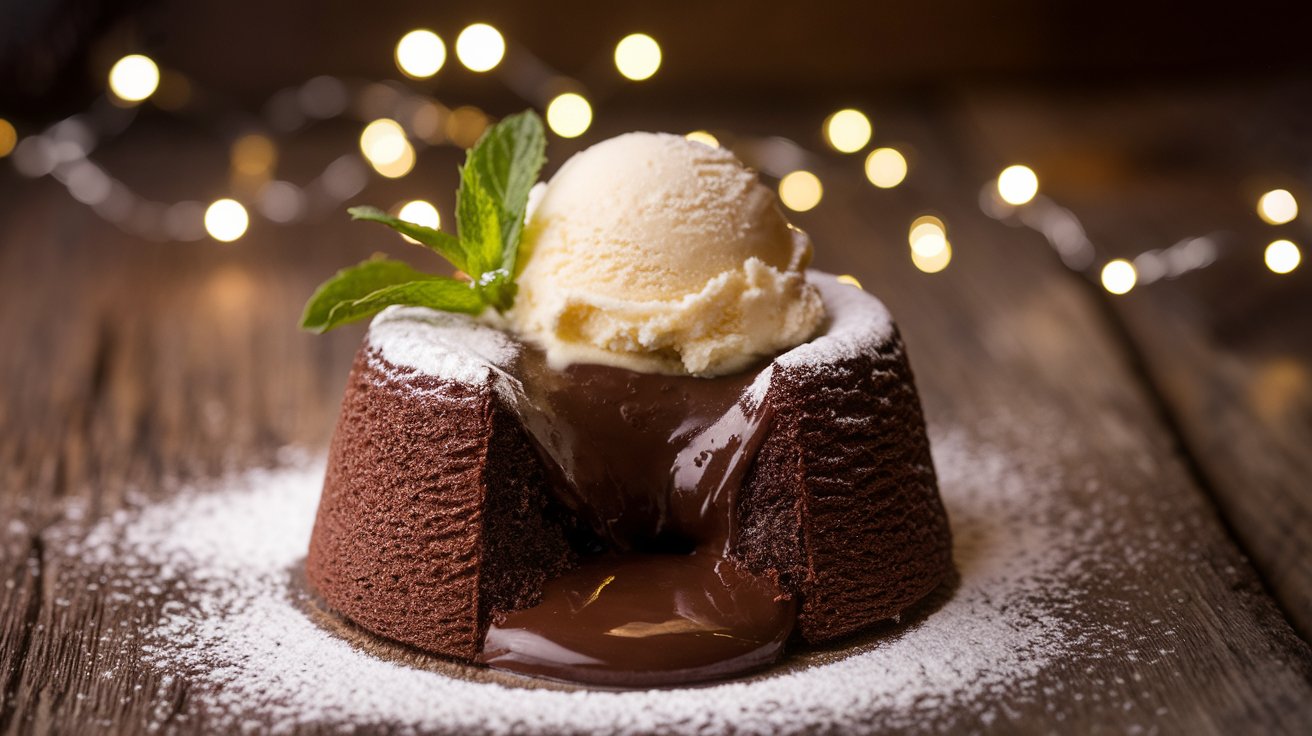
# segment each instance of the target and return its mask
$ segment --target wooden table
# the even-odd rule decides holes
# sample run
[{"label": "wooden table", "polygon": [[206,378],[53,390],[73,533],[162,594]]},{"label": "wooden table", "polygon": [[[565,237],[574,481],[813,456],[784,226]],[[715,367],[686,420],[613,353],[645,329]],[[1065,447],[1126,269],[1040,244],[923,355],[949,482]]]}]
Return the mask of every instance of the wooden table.
[{"label": "wooden table", "polygon": [[[1303,90],[1280,94],[1111,93],[1091,99],[961,96],[876,109],[877,141],[902,143],[911,153],[912,177],[900,188],[879,192],[863,180],[859,158],[822,154],[812,164],[826,184],[822,206],[794,218],[817,242],[817,266],[856,277],[891,306],[906,336],[932,427],[982,427],[1001,414],[1063,433],[1069,449],[1048,458],[1072,477],[1095,480],[1127,548],[1168,550],[1137,564],[1113,560],[1086,604],[1091,616],[1122,616],[1127,638],[1164,652],[1154,660],[1111,654],[1095,671],[1053,667],[1049,697],[1012,704],[992,728],[1004,732],[1305,733],[1312,724],[1312,652],[1299,634],[1312,636],[1312,267],[1282,278],[1262,271],[1260,249],[1275,232],[1251,215],[1254,181],[1270,171],[1307,172],[1309,142],[1297,135]],[[105,655],[134,636],[106,618],[95,591],[64,591],[48,567],[44,531],[76,501],[95,519],[123,506],[131,493],[162,499],[186,482],[236,467],[270,464],[286,444],[321,447],[328,438],[360,327],[316,337],[295,330],[300,306],[319,279],[379,248],[421,260],[383,232],[336,217],[287,228],[259,222],[237,244],[143,242],[109,226],[49,178],[32,182],[0,170],[0,529],[0,733],[142,731],[151,722],[160,683],[130,659]],[[1078,214],[1102,254],[1121,256],[1222,230],[1233,245],[1217,266],[1114,298],[1063,266],[1038,233],[984,216],[979,191],[1003,165],[1022,160],[1039,170],[1045,194]],[[220,146],[147,121],[96,158],[157,199],[218,197],[226,166]],[[816,114],[688,112],[600,117],[598,136],[637,127],[787,134],[819,151]],[[358,200],[386,204],[422,193],[450,214],[457,151],[434,148],[403,182],[374,182]],[[928,210],[947,220],[955,258],[942,274],[921,274],[909,262],[905,237],[910,218]],[[293,179],[352,146],[351,131],[326,129],[290,143],[280,175]],[[1018,458],[1038,451],[1021,438],[1003,439]],[[1087,501],[1072,489],[1066,502],[1075,515]],[[1169,637],[1149,622],[1165,616],[1173,623]],[[1256,106],[1264,123],[1235,121]],[[558,164],[571,148],[557,143],[551,153]],[[186,713],[185,687],[170,707]]]}]

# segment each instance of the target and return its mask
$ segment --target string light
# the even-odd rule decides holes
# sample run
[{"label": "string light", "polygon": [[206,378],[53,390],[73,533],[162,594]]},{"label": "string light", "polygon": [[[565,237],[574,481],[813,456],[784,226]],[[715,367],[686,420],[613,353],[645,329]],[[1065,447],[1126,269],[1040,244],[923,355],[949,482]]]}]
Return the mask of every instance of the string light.
[{"label": "string light", "polygon": [[827,141],[835,150],[845,153],[860,151],[871,140],[873,129],[870,120],[866,115],[856,109],[843,109],[834,113],[827,118],[824,125],[824,133]]},{"label": "string light", "polygon": [[1277,189],[1263,193],[1258,202],[1257,211],[1262,220],[1268,224],[1275,225],[1285,224],[1295,219],[1298,213],[1297,201],[1289,191],[1284,189]]},{"label": "string light", "polygon": [[1297,245],[1289,240],[1281,239],[1270,243],[1265,250],[1264,257],[1266,266],[1273,272],[1279,274],[1288,274],[1297,268],[1301,261],[1301,252]]},{"label": "string light", "polygon": [[17,143],[17,132],[13,125],[7,120],[0,118],[0,159],[7,157],[14,149]]},{"label": "string light", "polygon": [[712,148],[720,147],[720,143],[716,137],[707,131],[702,130],[698,130],[688,133],[685,137],[689,140],[700,143]]},{"label": "string light", "polygon": [[1005,202],[1014,206],[1021,206],[1031,201],[1037,195],[1039,184],[1037,176],[1033,170],[1026,166],[1017,164],[1009,166],[1000,173],[997,180],[997,188],[999,195]]},{"label": "string light", "polygon": [[496,67],[503,59],[506,48],[504,38],[496,28],[484,23],[475,23],[463,29],[456,40],[456,55],[460,62],[468,69],[475,72],[486,72]]},{"label": "string light", "polygon": [[919,252],[913,247],[911,255],[913,265],[919,270],[928,274],[938,273],[947,268],[952,258],[952,250],[950,244],[943,238],[940,248],[929,254]]},{"label": "string light", "polygon": [[[424,200],[412,200],[403,205],[399,210],[397,215],[399,219],[419,225],[435,229],[440,228],[440,215],[435,206]],[[404,240],[410,243],[418,243],[418,241],[403,234]]]},{"label": "string light", "polygon": [[271,171],[276,161],[277,155],[276,148],[271,140],[262,134],[248,134],[235,141],[231,150],[231,161],[234,172],[240,175],[252,177],[264,176]]},{"label": "string light", "polygon": [[[908,235],[908,241],[914,251],[918,248],[917,244],[919,240],[928,237],[937,239],[946,242],[946,231],[945,226],[941,219],[933,215],[926,214],[916,218],[911,224]],[[920,246],[919,250],[929,253],[934,252],[935,248],[927,246]]]},{"label": "string light", "polygon": [[1124,259],[1115,259],[1106,264],[1101,271],[1101,282],[1104,288],[1109,292],[1116,295],[1124,295],[1134,288],[1138,279],[1138,275],[1134,265]]},{"label": "string light", "polygon": [[[232,143],[232,187],[254,202],[258,212],[271,222],[294,223],[309,215],[329,211],[361,192],[368,182],[367,162],[382,176],[401,177],[413,170],[418,154],[405,129],[390,117],[406,120],[418,144],[471,146],[490,122],[483,110],[467,106],[451,110],[432,98],[383,81],[365,86],[352,108],[376,119],[361,132],[360,145],[365,160],[351,152],[337,157],[308,185],[271,180],[279,151],[266,135],[250,134]],[[159,203],[143,199],[88,158],[102,136],[117,132],[93,115],[74,115],[20,141],[12,123],[0,118],[0,158],[12,156],[16,172],[28,177],[55,176],[72,196],[127,232],[154,239],[194,240],[209,235],[226,243],[243,237],[251,221],[246,208],[234,199],[220,199],[207,206],[200,202]],[[1026,166],[1008,166],[982,194],[981,206],[994,219],[1015,218],[1044,234],[1072,270],[1086,271],[1097,253],[1073,214],[1046,198],[1034,207],[1013,211],[1001,206],[1031,203],[1039,189],[1037,175]],[[1207,235],[1106,264],[1101,273],[1103,287],[1121,295],[1138,286],[1208,266],[1218,258],[1218,245]],[[351,106],[350,89],[339,78],[324,75],[276,93],[265,108],[267,129],[286,133],[345,113]],[[108,74],[109,91],[116,102],[134,104],[150,98],[159,110],[175,111],[190,103],[191,83],[179,73],[161,69],[147,56],[135,54],[118,59]],[[779,181],[780,202],[799,213],[816,207],[824,194],[820,180],[811,171],[793,170],[812,154],[787,138],[743,139],[766,173],[790,172]],[[434,32],[418,28],[402,37],[395,48],[396,65],[407,77],[429,78],[446,64],[447,46]],[[941,220],[928,215],[915,220],[909,233],[912,261],[922,271],[936,274],[951,263],[952,249]],[[469,69],[480,72],[495,69],[505,58],[506,41],[494,27],[479,22],[464,29],[456,40],[455,55]],[[615,67],[628,79],[646,80],[660,69],[661,46],[647,34],[631,34],[615,45]],[[869,144],[874,130],[869,118],[856,109],[843,109],[826,118],[823,131],[828,144],[842,152],[857,152]],[[551,100],[547,124],[559,135],[573,137],[588,131],[593,115],[591,104],[579,94],[568,93]],[[887,147],[872,150],[865,160],[865,175],[875,187],[894,187],[906,179],[907,161],[900,151]],[[1287,189],[1265,192],[1256,204],[1259,217],[1275,226],[1297,219],[1298,202]],[[1266,266],[1275,273],[1290,273],[1302,262],[1299,247],[1288,239],[1270,242],[1264,254]],[[403,218],[439,226],[440,218],[432,204],[417,199],[401,207]],[[687,134],[687,138],[713,147],[721,144],[713,134],[700,129]],[[540,67],[542,80],[552,78],[551,70],[529,58]],[[853,276],[843,275],[839,282],[861,287]]]},{"label": "string light", "polygon": [[391,161],[370,161],[373,168],[382,176],[394,179],[404,177],[413,169],[417,158],[415,150],[411,144],[403,139],[404,145],[399,156]]},{"label": "string light", "polygon": [[813,209],[821,201],[823,194],[822,184],[816,175],[806,170],[797,170],[787,174],[781,178],[778,188],[780,199],[785,206],[794,211],[803,212]]},{"label": "string light", "polygon": [[551,130],[561,137],[568,138],[577,137],[585,132],[590,126],[592,119],[592,109],[588,101],[580,95],[575,93],[564,93],[554,98],[549,104],[546,111],[546,121]]},{"label": "string light", "polygon": [[150,97],[159,86],[160,74],[158,67],[153,60],[143,55],[136,54],[123,57],[114,64],[109,72],[108,83],[111,91],[121,102],[138,103]]},{"label": "string light", "polygon": [[204,221],[205,228],[211,237],[222,242],[231,242],[240,238],[247,230],[249,223],[249,217],[245,207],[235,200],[224,198],[214,202],[205,210]]},{"label": "string light", "polygon": [[376,167],[398,161],[406,155],[406,149],[410,147],[404,130],[397,121],[387,118],[382,118],[371,122],[362,131],[359,143],[361,151],[369,162]]},{"label": "string light", "polygon": [[853,275],[847,274],[836,276],[836,281],[841,284],[852,286],[859,289],[863,288],[859,281]]},{"label": "string light", "polygon": [[885,189],[892,188],[898,185],[905,179],[907,172],[907,163],[905,158],[897,149],[885,147],[873,150],[866,159],[865,166],[865,173],[867,178],[874,186]]},{"label": "string light", "polygon": [[660,46],[651,36],[639,32],[625,37],[615,47],[614,58],[616,67],[622,76],[633,81],[643,81],[654,75],[661,65],[662,57]]},{"label": "string light", "polygon": [[447,53],[445,44],[439,36],[427,29],[416,29],[405,34],[395,46],[395,60],[398,67],[404,74],[414,79],[426,79],[435,75],[444,65]]}]

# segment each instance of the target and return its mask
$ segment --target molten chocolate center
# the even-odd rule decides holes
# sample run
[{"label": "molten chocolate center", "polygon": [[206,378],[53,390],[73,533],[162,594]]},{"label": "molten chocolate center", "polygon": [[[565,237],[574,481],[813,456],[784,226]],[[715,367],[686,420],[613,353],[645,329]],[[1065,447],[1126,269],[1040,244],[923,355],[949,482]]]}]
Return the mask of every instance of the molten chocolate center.
[{"label": "molten chocolate center", "polygon": [[747,390],[762,369],[712,379],[648,374],[597,365],[576,365],[559,372],[549,369],[540,354],[528,353],[518,374],[533,410],[526,412],[526,423],[548,467],[556,497],[577,516],[591,537],[592,551],[578,568],[546,584],[540,605],[504,614],[489,630],[479,660],[493,667],[533,675],[597,684],[631,686],[675,684],[728,676],[770,664],[778,657],[795,621],[795,604],[773,581],[752,574],[732,559],[736,498],[770,421],[763,401]]}]

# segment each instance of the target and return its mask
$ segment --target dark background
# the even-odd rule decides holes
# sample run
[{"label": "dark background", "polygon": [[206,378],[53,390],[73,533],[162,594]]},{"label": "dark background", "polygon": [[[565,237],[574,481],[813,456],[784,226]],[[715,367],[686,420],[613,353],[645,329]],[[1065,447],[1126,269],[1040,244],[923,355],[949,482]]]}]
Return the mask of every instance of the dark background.
[{"label": "dark background", "polygon": [[[642,30],[661,41],[666,59],[658,76],[642,87],[641,105],[794,105],[859,103],[873,96],[928,97],[958,88],[1040,88],[1058,92],[1110,86],[1210,85],[1298,77],[1312,69],[1307,37],[1312,6],[1301,2],[1181,3],[1012,0],[899,3],[877,2],[751,2],[743,0],[608,3],[565,0],[550,3],[498,0],[472,2],[307,0],[152,2],[145,0],[0,0],[0,111],[40,118],[75,108],[100,92],[104,72],[117,57],[137,49],[244,103],[255,104],[280,87],[323,74],[396,77],[387,49],[409,28],[429,26],[451,44],[458,30],[469,22],[486,21],[563,73],[585,79],[606,71],[616,34]],[[497,108],[515,104],[514,97],[449,64],[432,84],[451,94]],[[614,104],[639,104],[633,87],[618,90]]]}]

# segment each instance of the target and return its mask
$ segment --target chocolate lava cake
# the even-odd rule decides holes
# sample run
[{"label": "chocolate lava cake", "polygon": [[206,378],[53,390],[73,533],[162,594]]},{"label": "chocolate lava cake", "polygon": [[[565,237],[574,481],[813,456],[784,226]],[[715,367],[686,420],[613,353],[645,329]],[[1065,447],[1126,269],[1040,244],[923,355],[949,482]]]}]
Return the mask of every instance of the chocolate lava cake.
[{"label": "chocolate lava cake", "polygon": [[[829,317],[815,338],[741,374],[713,379],[643,374],[612,367],[577,365],[559,372],[546,367],[540,353],[505,332],[463,316],[412,307],[392,307],[376,318],[354,362],[332,447],[307,562],[308,580],[329,605],[370,632],[446,657],[552,677],[618,685],[670,684],[731,674],[767,664],[779,656],[785,641],[826,643],[898,615],[938,586],[950,569],[950,532],[937,490],[920,403],[897,329],[878,299],[814,270],[807,277],[819,290]],[[675,622],[626,623],[647,605],[674,610]],[[558,628],[574,625],[592,632],[578,647]],[[581,653],[566,667],[557,662],[562,646]]]}]

